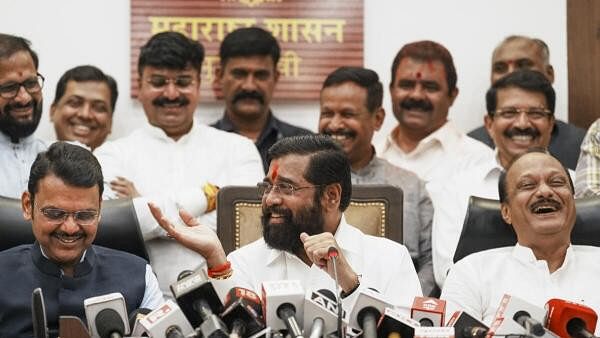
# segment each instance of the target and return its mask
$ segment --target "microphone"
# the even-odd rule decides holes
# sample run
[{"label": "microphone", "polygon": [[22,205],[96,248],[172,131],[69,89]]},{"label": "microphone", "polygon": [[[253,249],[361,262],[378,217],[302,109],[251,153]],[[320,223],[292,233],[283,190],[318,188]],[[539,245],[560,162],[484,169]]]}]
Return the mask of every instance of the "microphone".
[{"label": "microphone", "polygon": [[541,321],[545,318],[545,313],[544,309],[540,308],[514,296],[505,294],[502,299],[499,307],[496,313],[495,318],[490,329],[490,333],[497,335],[505,335],[524,334],[536,337],[553,337],[557,336],[542,327]]},{"label": "microphone", "polygon": [[140,336],[144,333],[143,328],[139,325],[139,321],[152,311],[152,310],[145,308],[139,308],[130,313],[129,318],[129,324],[132,329],[131,330],[131,336],[135,337],[139,337]]},{"label": "microphone", "polygon": [[467,313],[463,311],[456,311],[451,317],[446,325],[455,328],[455,338],[485,338],[488,332],[489,328],[483,323]]},{"label": "microphone", "polygon": [[182,338],[195,332],[191,325],[175,302],[168,300],[166,302],[139,320],[139,325],[141,333],[132,334],[132,336],[140,336],[142,332],[148,334],[149,337],[160,338],[164,337],[171,338]]},{"label": "microphone", "polygon": [[331,258],[334,273],[334,277],[336,289],[336,295],[335,300],[336,298],[338,312],[337,323],[337,333],[339,337],[344,336],[343,330],[342,325],[343,327],[343,311],[341,299],[341,293],[339,287],[339,282],[337,270],[337,258],[339,253],[336,247],[332,246],[328,248],[328,256],[330,260]]},{"label": "microphone", "polygon": [[385,308],[393,308],[393,305],[384,300],[383,299],[381,294],[374,290],[370,289],[360,290],[355,302],[354,306],[350,314],[350,325],[354,327],[358,327],[362,329],[364,338],[377,338],[377,322],[383,313],[385,312]]},{"label": "microphone", "polygon": [[598,317],[594,310],[586,306],[560,299],[550,299],[546,304],[547,315],[546,322],[547,328],[562,337],[587,338],[596,337],[591,333],[595,331]]},{"label": "microphone", "polygon": [[446,302],[447,301],[429,297],[415,297],[411,310],[411,318],[418,321],[421,326],[434,327],[440,327],[445,325],[444,317]]},{"label": "microphone", "polygon": [[[331,334],[336,333],[337,329],[338,311],[338,306],[334,295],[332,291],[325,289],[311,292],[310,294],[306,294],[304,305],[304,331],[305,335],[310,332],[310,337],[319,337],[324,336],[326,337]],[[343,326],[347,326],[347,321],[343,321]],[[342,311],[342,319],[345,315]],[[310,318],[314,318],[311,322]]]},{"label": "microphone", "polygon": [[[304,290],[299,280],[282,280],[278,281],[266,281],[262,283],[263,314],[265,317],[265,324],[275,330],[287,329],[289,334],[293,337],[302,337],[302,333],[298,322],[303,323]],[[295,317],[298,316],[298,321]]]},{"label": "microphone", "polygon": [[258,295],[252,291],[241,287],[234,287],[227,293],[225,303],[225,309],[220,316],[229,329],[231,334],[230,336],[245,337],[252,335],[260,331],[264,328],[264,321],[262,315],[262,304]]},{"label": "microphone", "polygon": [[47,319],[44,300],[42,290],[41,288],[37,288],[33,290],[32,297],[32,312],[33,334],[33,338],[48,338],[49,334],[48,333]]},{"label": "microphone", "polygon": [[121,337],[129,333],[130,330],[125,301],[121,293],[111,293],[109,294],[88,298],[84,300],[85,313],[90,334],[93,338],[100,337]]},{"label": "microphone", "polygon": [[407,338],[414,337],[416,329],[420,327],[419,322],[407,316],[400,313],[397,309],[391,308],[385,308],[383,315],[379,321],[377,327],[377,337],[398,337]]},{"label": "microphone", "polygon": [[111,308],[106,308],[99,311],[94,321],[99,337],[104,338],[122,338],[125,334],[125,324],[117,311]]},{"label": "microphone", "polygon": [[213,313],[222,313],[223,306],[212,284],[203,276],[201,272],[197,271],[185,276],[180,275],[182,278],[170,286],[173,295],[182,311],[193,327],[200,326],[200,330],[205,337],[228,337],[229,335],[224,323]]}]

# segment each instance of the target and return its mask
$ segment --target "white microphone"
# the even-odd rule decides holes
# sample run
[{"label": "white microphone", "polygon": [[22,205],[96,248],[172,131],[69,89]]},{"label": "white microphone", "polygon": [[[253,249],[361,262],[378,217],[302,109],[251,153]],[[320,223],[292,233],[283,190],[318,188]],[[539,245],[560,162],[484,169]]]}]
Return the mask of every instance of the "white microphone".
[{"label": "white microphone", "polygon": [[546,313],[544,309],[533,305],[517,297],[505,294],[501,301],[490,329],[490,333],[497,335],[506,335],[523,334],[535,337],[555,337],[557,336],[545,329],[542,324],[544,320]]},{"label": "white microphone", "polygon": [[378,320],[385,311],[385,308],[393,308],[394,306],[383,299],[381,294],[371,289],[360,289],[353,308],[350,314],[350,326],[362,329],[364,338],[372,338],[376,337],[376,325]]},{"label": "white microphone", "polygon": [[485,338],[490,328],[483,323],[466,312],[464,311],[456,311],[450,318],[448,321],[447,326],[455,328],[455,338]]},{"label": "white microphone", "polygon": [[411,318],[419,322],[421,326],[436,327],[441,327],[445,325],[444,316],[446,304],[445,300],[428,297],[415,297],[411,310]]},{"label": "white microphone", "polygon": [[[310,331],[310,337],[317,334],[318,328],[318,323],[321,323],[321,331],[320,336],[326,337],[330,334],[337,332],[338,308],[337,302],[333,293],[329,290],[321,290],[317,291],[314,291],[306,295],[304,306],[304,334],[306,337]],[[344,326],[347,326],[347,321],[343,321]]]},{"label": "white microphone", "polygon": [[391,308],[385,308],[382,318],[379,320],[377,328],[377,337],[398,337],[407,338],[414,337],[416,329],[420,327],[420,323],[417,321],[412,319],[406,315],[401,314],[397,309]]},{"label": "white microphone", "polygon": [[88,327],[92,338],[97,338],[104,337],[111,334],[116,337],[128,334],[130,330],[125,301],[122,293],[111,293],[104,295],[85,299],[84,304]]},{"label": "white microphone", "polygon": [[265,319],[266,326],[270,327],[274,330],[278,330],[287,329],[289,333],[292,337],[303,337],[299,323],[303,323],[304,303],[304,290],[299,280],[281,280],[279,281],[266,281],[262,283],[263,315]]},{"label": "white microphone", "polygon": [[[184,337],[195,332],[194,330],[189,322],[181,310],[176,303],[170,300],[168,300],[157,308],[149,313],[139,321],[139,325],[143,333],[149,334],[147,335],[152,338],[175,337]],[[141,335],[140,331],[134,334]]]}]

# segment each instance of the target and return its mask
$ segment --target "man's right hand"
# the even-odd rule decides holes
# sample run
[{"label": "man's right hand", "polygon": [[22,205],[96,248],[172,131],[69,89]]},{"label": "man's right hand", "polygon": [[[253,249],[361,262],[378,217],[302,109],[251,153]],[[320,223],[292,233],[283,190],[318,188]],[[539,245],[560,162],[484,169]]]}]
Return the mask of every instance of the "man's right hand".
[{"label": "man's right hand", "polygon": [[211,229],[200,224],[196,218],[183,209],[179,211],[180,217],[186,226],[175,225],[165,217],[159,207],[152,203],[147,204],[153,216],[161,227],[167,232],[169,236],[173,238],[186,247],[202,255],[206,260],[208,268],[220,266],[226,263],[227,259],[222,245],[215,232]]}]

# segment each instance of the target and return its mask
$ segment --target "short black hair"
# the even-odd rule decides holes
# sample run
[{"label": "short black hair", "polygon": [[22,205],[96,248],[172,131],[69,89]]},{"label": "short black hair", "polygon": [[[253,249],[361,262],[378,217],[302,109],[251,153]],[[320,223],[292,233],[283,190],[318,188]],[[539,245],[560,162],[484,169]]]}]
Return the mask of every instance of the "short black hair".
[{"label": "short black hair", "polygon": [[492,118],[497,108],[497,94],[499,90],[513,87],[522,89],[531,92],[541,93],[545,96],[548,106],[548,108],[554,115],[556,95],[551,83],[541,72],[527,69],[523,69],[512,72],[501,78],[493,84],[488,90],[486,94],[486,106],[488,114]]},{"label": "short black hair", "polygon": [[390,87],[394,84],[397,69],[402,59],[407,58],[423,61],[438,61],[442,63],[445,70],[449,97],[455,91],[457,82],[457,74],[453,59],[449,51],[442,45],[437,42],[426,40],[409,43],[403,46],[396,55],[393,61],[391,69],[391,80]]},{"label": "short black hair", "polygon": [[[501,204],[502,203],[508,202],[508,194],[507,181],[507,175],[514,163],[527,154],[535,153],[539,153],[548,155],[556,158],[548,152],[545,148],[537,147],[532,147],[525,152],[516,156],[509,164],[506,170],[502,171],[499,178],[498,185],[499,200]],[[572,194],[576,193],[575,192],[574,184],[569,173],[569,171],[557,158],[557,160],[561,165],[568,179]]]},{"label": "short black hair", "polygon": [[82,82],[105,82],[109,89],[111,94],[111,113],[114,113],[116,103],[118,96],[118,89],[117,84],[113,77],[105,73],[97,67],[90,65],[80,65],[82,66],[77,66],[68,70],[62,75],[57,84],[53,105],[56,105],[64,95],[69,81]]},{"label": "short black hair", "polygon": [[204,48],[200,42],[192,40],[178,32],[169,31],[158,33],[151,37],[141,49],[138,61],[138,73],[141,78],[144,67],[149,66],[159,68],[165,68],[175,70],[182,70],[191,65],[200,75],[202,63],[204,59]]},{"label": "short black hair", "polygon": [[367,90],[367,95],[365,105],[369,112],[374,113],[378,108],[382,106],[383,94],[383,87],[376,72],[370,69],[359,67],[344,66],[338,68],[327,76],[322,86],[322,90],[328,87],[339,85],[347,82],[351,82]]},{"label": "short black hair", "polygon": [[65,142],[59,142],[54,143],[45,151],[38,154],[31,167],[28,185],[28,190],[31,197],[32,205],[39,186],[38,182],[45,177],[50,175],[54,175],[70,186],[88,188],[98,185],[100,199],[102,197],[103,189],[103,177],[101,167],[98,161],[92,152],[83,147]]},{"label": "short black hair", "polygon": [[5,59],[20,51],[25,51],[29,53],[34,63],[35,67],[37,71],[39,65],[39,61],[37,53],[31,49],[31,45],[30,41],[24,38],[8,34],[4,34],[0,33],[0,59]]},{"label": "short black hair", "polygon": [[240,28],[228,34],[221,43],[219,53],[221,67],[224,67],[229,58],[235,57],[262,56],[271,56],[275,68],[280,58],[280,47],[277,41],[270,32],[258,27],[247,27],[245,28]]},{"label": "short black hair", "polygon": [[350,164],[346,155],[340,147],[329,136],[321,135],[303,135],[299,136],[287,137],[276,142],[268,151],[268,161],[290,155],[310,156],[310,157],[304,177],[307,181],[315,185],[322,185],[318,192],[320,196],[325,191],[323,186],[335,183],[341,184],[341,197],[339,209],[343,211],[349,206],[352,190]]}]

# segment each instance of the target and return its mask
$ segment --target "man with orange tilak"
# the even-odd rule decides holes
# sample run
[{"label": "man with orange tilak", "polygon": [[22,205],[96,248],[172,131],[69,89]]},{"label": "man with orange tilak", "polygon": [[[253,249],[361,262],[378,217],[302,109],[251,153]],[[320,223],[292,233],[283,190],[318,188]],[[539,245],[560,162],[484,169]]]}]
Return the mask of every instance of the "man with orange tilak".
[{"label": "man with orange tilak", "polygon": [[307,135],[281,139],[269,149],[269,170],[263,181],[258,184],[258,193],[262,198],[262,215],[263,237],[233,252],[227,257],[215,233],[183,210],[180,215],[186,226],[177,225],[163,215],[159,208],[150,203],[150,209],[161,226],[175,239],[206,258],[209,276],[226,285],[218,288],[226,290],[233,286],[240,286],[252,289],[259,293],[262,281],[291,279],[300,280],[306,290],[335,289],[333,266],[328,258],[329,248],[336,248],[339,254],[337,269],[339,283],[345,303],[351,304],[357,294],[356,289],[371,288],[377,289],[387,300],[397,305],[410,306],[415,296],[420,296],[422,292],[418,278],[406,247],[388,239],[366,235],[345,221],[344,211],[349,206],[351,191],[350,165],[345,154],[331,138],[323,135]]},{"label": "man with orange tilak", "polygon": [[428,184],[433,181],[445,179],[456,170],[479,162],[492,151],[483,144],[465,135],[448,118],[448,112],[458,95],[457,76],[452,57],[446,48],[434,41],[418,41],[403,46],[397,54],[392,64],[390,90],[393,111],[398,123],[384,143],[379,145],[377,149],[379,156],[400,167],[414,172]]}]

